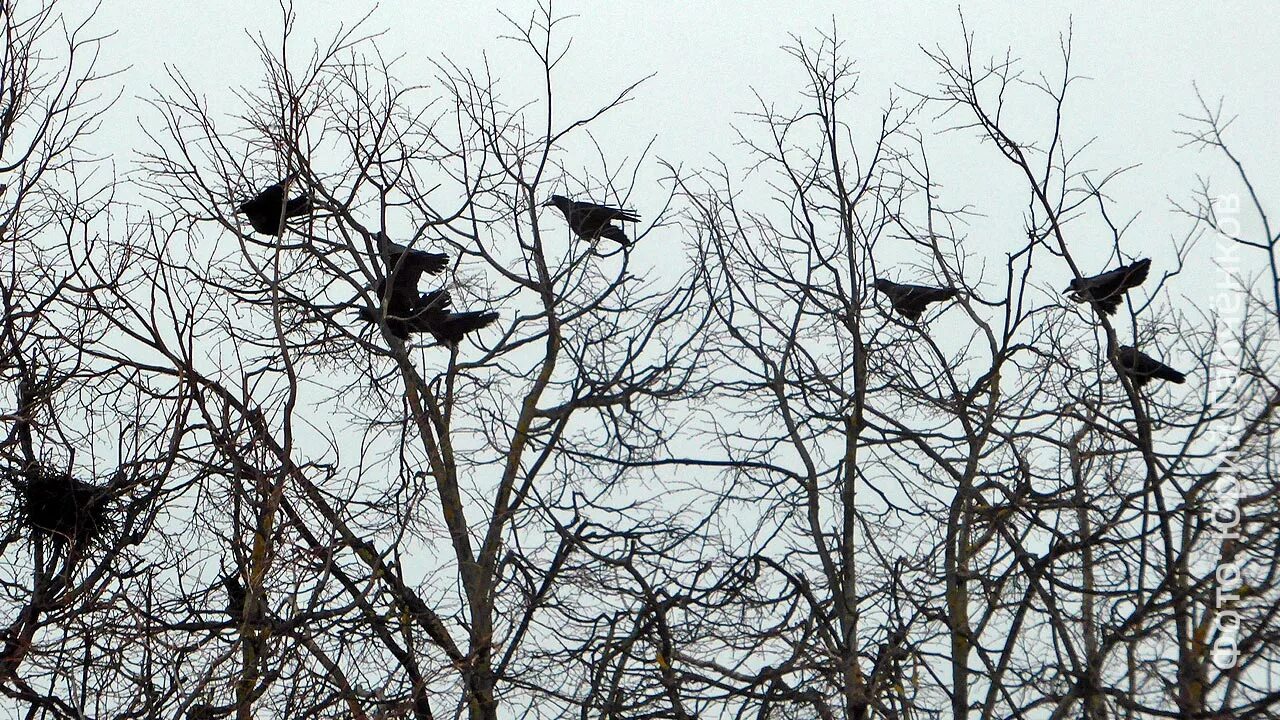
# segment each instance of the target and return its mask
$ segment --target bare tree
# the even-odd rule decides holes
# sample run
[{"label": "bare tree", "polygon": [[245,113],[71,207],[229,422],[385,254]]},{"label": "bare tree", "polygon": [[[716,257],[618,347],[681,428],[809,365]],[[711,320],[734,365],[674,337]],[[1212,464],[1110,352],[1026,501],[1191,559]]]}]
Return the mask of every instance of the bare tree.
[{"label": "bare tree", "polygon": [[95,158],[94,132],[114,100],[110,75],[97,62],[102,39],[92,31],[92,16],[76,19],[60,15],[51,4],[2,3],[0,9],[3,55],[0,59],[0,207],[0,391],[6,399],[3,416],[7,429],[0,438],[0,469],[4,499],[0,607],[5,617],[0,636],[0,692],[36,717],[82,717],[105,708],[126,708],[151,691],[135,656],[111,639],[113,627],[128,624],[129,606],[112,598],[134,595],[166,562],[151,531],[169,496],[166,481],[181,443],[189,406],[181,396],[158,398],[136,383],[132,369],[98,361],[89,349],[102,340],[108,324],[84,307],[83,298],[121,281],[118,263],[92,285],[80,284],[78,274],[88,256],[102,257],[116,185],[108,164]]},{"label": "bare tree", "polygon": [[[190,390],[202,442],[185,459],[194,477],[186,581],[163,589],[140,640],[148,653],[184,645],[170,672],[192,679],[164,705],[201,713],[341,713],[359,717],[456,714],[493,719],[502,700],[523,711],[553,714],[582,703],[591,686],[585,672],[566,675],[564,637],[588,644],[607,629],[575,608],[593,603],[595,567],[578,559],[586,546],[624,541],[633,528],[658,522],[621,487],[627,459],[652,457],[672,436],[659,405],[698,391],[700,327],[707,311],[692,280],[634,265],[630,251],[574,241],[539,209],[555,187],[623,204],[643,156],[620,172],[601,148],[600,183],[561,165],[568,147],[591,148],[588,130],[628,101],[635,85],[624,87],[585,119],[559,118],[552,108],[560,21],[545,10],[511,30],[542,70],[542,94],[509,110],[494,78],[442,61],[426,85],[403,86],[361,23],[342,31],[329,43],[301,50],[287,9],[280,38],[257,37],[264,73],[261,87],[239,89],[242,115],[214,114],[200,92],[175,72],[173,92],[158,96],[145,191],[175,211],[149,217],[117,242],[136,261],[128,281],[96,296],[113,334],[98,352],[172,391]],[[373,290],[398,271],[379,233],[411,248],[447,252],[451,264],[442,282],[456,309],[497,309],[500,322],[455,344],[434,348],[424,334],[405,341],[387,325],[385,300]],[[235,214],[238,203],[284,177],[288,194],[309,194],[316,211],[304,219],[281,220],[278,236],[252,234]],[[647,209],[651,227],[662,224],[662,206]],[[103,269],[91,264],[80,275],[91,283]],[[362,308],[380,322],[366,325],[356,314]],[[633,228],[636,243],[647,242],[647,228]]]},{"label": "bare tree", "polygon": [[[719,326],[715,383],[721,398],[708,422],[720,458],[686,464],[725,467],[713,516],[739,519],[720,541],[734,550],[737,582],[724,578],[715,622],[691,611],[664,621],[687,632],[676,655],[682,702],[741,707],[732,712],[852,718],[930,716],[1246,716],[1272,712],[1267,646],[1274,601],[1265,597],[1272,566],[1269,484],[1275,401],[1273,336],[1265,329],[1277,312],[1268,274],[1228,323],[1203,304],[1170,302],[1166,290],[1221,222],[1207,189],[1188,211],[1200,224],[1163,251],[1144,244],[1162,275],[1134,292],[1117,321],[1045,291],[1138,255],[1107,189],[1122,175],[1079,172],[1084,146],[1072,146],[1065,128],[1072,45],[1065,37],[1059,80],[1030,76],[1006,55],[982,64],[967,30],[962,55],[931,51],[943,81],[908,107],[895,99],[877,119],[850,103],[856,77],[834,34],[790,49],[809,75],[804,108],[786,114],[764,99],[743,138],[758,158],[744,181],[729,167],[683,180]],[[975,136],[1027,186],[1026,236],[1009,243],[1001,264],[966,247],[966,221],[983,208],[943,205],[946,192],[932,177],[927,113],[940,118],[947,141]],[[1121,345],[1135,345],[1190,367],[1192,385],[1174,390],[1132,382],[1116,358]],[[870,288],[876,277],[958,290],[956,300],[933,306],[916,322]],[[1226,581],[1258,602],[1223,608],[1223,578],[1199,571],[1218,554],[1230,559],[1243,545],[1254,549]],[[1242,539],[1216,537],[1211,515],[1226,488]],[[1201,384],[1228,335],[1237,372],[1227,384]],[[1259,241],[1230,233],[1231,240],[1274,256],[1275,237],[1255,196]],[[1252,650],[1227,667],[1215,667],[1227,631]],[[684,576],[683,602],[708,605],[705,576]],[[1112,240],[1109,257],[1072,252],[1099,234]],[[1192,141],[1221,149],[1213,114]],[[1048,130],[1028,139],[1007,129],[1014,124]]]},{"label": "bare tree", "polygon": [[[749,161],[698,170],[605,146],[596,130],[628,119],[638,82],[605,90],[569,82],[562,68],[574,22],[542,8],[498,39],[520,50],[507,65],[438,59],[427,78],[383,54],[373,15],[313,43],[286,4],[277,27],[251,36],[263,72],[244,87],[199,88],[178,69],[151,95],[139,170],[120,183],[94,155],[95,129],[113,101],[89,24],[69,24],[50,4],[27,12],[2,3],[6,41],[0,99],[0,391],[7,399],[0,463],[8,507],[0,547],[0,690],[28,717],[636,718],[1265,717],[1276,713],[1276,430],[1280,239],[1219,108],[1204,102],[1185,139],[1226,162],[1234,190],[1220,195],[1207,181],[1178,207],[1190,221],[1184,237],[1139,243],[1137,211],[1114,199],[1126,169],[1098,173],[1069,121],[1077,87],[1069,35],[1052,79],[1001,55],[984,61],[967,28],[960,51],[927,50],[941,81],[927,92],[898,91],[874,111],[835,29],[785,48],[807,79],[794,110],[761,96],[737,132]],[[940,184],[939,144],[961,145],[1022,194],[1020,216]],[[546,201],[554,194],[639,210],[645,222],[624,227],[631,244],[579,239]],[[1072,302],[1058,288],[1144,256],[1154,269],[1111,316]],[[1127,345],[1186,372],[1186,384],[1142,382],[1126,369]],[[439,330],[448,312],[497,312],[497,321],[456,336]],[[979,215],[1009,232],[980,246],[969,237]],[[273,185],[276,202],[249,222],[241,205]],[[1215,272],[1225,288],[1210,301],[1189,288]],[[682,262],[648,265],[646,247],[673,256],[680,237]]]}]

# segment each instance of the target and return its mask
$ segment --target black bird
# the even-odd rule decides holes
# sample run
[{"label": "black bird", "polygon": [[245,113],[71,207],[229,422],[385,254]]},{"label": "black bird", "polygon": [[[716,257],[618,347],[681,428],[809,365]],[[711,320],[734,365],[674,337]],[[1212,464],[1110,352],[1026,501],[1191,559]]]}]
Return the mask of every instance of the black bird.
[{"label": "black bird", "polygon": [[[411,307],[400,314],[393,314],[389,307],[386,318],[386,325],[391,334],[402,341],[408,341],[412,333],[430,333],[438,344],[453,346],[460,344],[465,334],[485,327],[498,319],[499,313],[492,311],[451,312],[451,295],[443,289],[422,294]],[[360,317],[370,323],[378,323],[378,312],[373,308],[362,307],[357,310]]]},{"label": "black bird", "polygon": [[913,321],[917,321],[928,305],[935,302],[945,301],[957,295],[957,290],[953,288],[939,288],[917,285],[895,283],[885,279],[877,279],[873,286],[887,296],[890,300],[894,310]]},{"label": "black bird", "polygon": [[[385,232],[379,231],[376,236],[377,248],[385,269],[384,277],[376,283],[375,288],[379,298],[387,296],[388,314],[403,316],[410,314],[419,301],[418,283],[423,274],[437,275],[444,271],[448,264],[448,255],[410,248],[391,241]],[[390,293],[386,291],[390,283]]]},{"label": "black bird", "polygon": [[442,289],[422,294],[417,309],[408,326],[412,331],[430,333],[439,344],[456,347],[467,333],[484,328],[498,319],[499,315],[496,311],[475,311],[455,312],[451,311],[451,298],[448,292]]},{"label": "black bird", "polygon": [[260,233],[274,236],[278,234],[280,223],[282,204],[285,219],[306,215],[312,211],[312,205],[310,197],[304,194],[285,201],[285,192],[284,185],[287,179],[270,186],[239,206],[238,213],[247,215],[253,229]]},{"label": "black bird", "polygon": [[1130,346],[1122,346],[1117,351],[1116,356],[1120,369],[1130,377],[1136,387],[1140,387],[1153,378],[1165,380],[1178,384],[1185,383],[1186,376],[1161,362]]},{"label": "black bird", "polygon": [[[412,320],[422,307],[421,297],[417,286],[423,274],[437,275],[445,270],[448,264],[448,255],[409,248],[392,241],[382,230],[375,235],[379,257],[384,267],[384,275],[373,286],[380,303],[385,297],[386,305],[386,323],[392,335],[402,340],[407,340],[413,331]],[[377,309],[362,307],[357,310],[359,317],[377,325],[379,313]]]},{"label": "black bird", "polygon": [[[436,311],[436,304],[444,304],[442,310],[448,308],[449,298],[447,292],[435,291],[417,296],[416,290],[412,290],[415,296],[409,301],[394,296],[389,299],[385,320],[387,328],[391,335],[402,341],[408,341],[413,332],[427,332],[427,317]],[[372,324],[377,324],[379,320],[379,312],[376,308],[360,307],[357,311],[360,318]]]},{"label": "black bird", "polygon": [[557,207],[565,216],[570,227],[579,238],[590,241],[603,237],[614,241],[624,246],[628,245],[630,241],[622,229],[612,224],[614,220],[629,222],[639,222],[639,217],[633,210],[621,209],[587,202],[575,201],[560,195],[552,195],[549,201],[543,204],[544,207],[551,206]]},{"label": "black bird", "polygon": [[228,602],[226,609],[227,614],[234,619],[239,620],[243,614],[246,598],[246,592],[243,586],[239,582],[235,574],[229,574],[221,578],[222,583],[227,592]]},{"label": "black bird", "polygon": [[1077,303],[1092,302],[1099,312],[1105,315],[1114,314],[1127,290],[1136,287],[1144,282],[1149,272],[1150,260],[1144,258],[1126,266],[1094,276],[1085,278],[1073,279],[1064,292],[1070,292],[1069,298]]},{"label": "black bird", "polygon": [[[413,311],[406,312],[403,316],[392,314],[389,309],[385,319],[388,330],[393,336],[405,342],[409,339],[411,330],[407,316]],[[359,318],[372,324],[378,324],[380,314],[378,309],[366,307],[359,307],[356,312]]]},{"label": "black bird", "polygon": [[227,592],[228,602],[225,611],[233,621],[239,622],[246,618],[252,622],[261,622],[265,616],[265,609],[260,606],[250,615],[246,615],[247,593],[246,588],[241,585],[237,573],[233,572],[222,577],[221,582]]}]

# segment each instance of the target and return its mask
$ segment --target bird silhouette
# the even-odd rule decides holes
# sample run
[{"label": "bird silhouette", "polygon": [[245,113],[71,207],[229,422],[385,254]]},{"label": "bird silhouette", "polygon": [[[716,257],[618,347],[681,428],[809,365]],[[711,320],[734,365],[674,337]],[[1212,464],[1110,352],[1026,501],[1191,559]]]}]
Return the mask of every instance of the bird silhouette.
[{"label": "bird silhouette", "polygon": [[[411,307],[393,315],[389,307],[385,320],[388,333],[402,341],[408,341],[414,333],[429,333],[438,344],[454,347],[460,344],[466,334],[484,328],[498,319],[499,315],[496,311],[475,311],[453,312],[451,308],[451,297],[446,290],[441,289],[421,294]],[[376,324],[379,320],[377,309],[362,307],[356,310],[361,319]]]},{"label": "bird silhouette", "polygon": [[563,213],[569,226],[579,238],[590,241],[603,237],[614,241],[624,246],[629,245],[630,241],[623,230],[611,222],[615,220],[626,222],[639,222],[639,217],[633,210],[621,209],[587,202],[575,201],[560,195],[553,195],[543,206],[554,206]]},{"label": "bird silhouette", "polygon": [[[383,275],[375,284],[373,288],[380,302],[386,304],[386,324],[391,334],[402,340],[408,340],[413,329],[412,318],[422,310],[422,300],[424,296],[419,294],[418,284],[423,274],[436,275],[442,273],[448,265],[448,255],[411,248],[394,242],[382,230],[375,237],[379,259],[383,266]],[[361,307],[356,311],[363,320],[376,324],[380,313],[375,308]]]},{"label": "bird silhouette", "polygon": [[221,582],[227,592],[228,602],[226,609],[227,614],[233,618],[238,619],[242,616],[244,609],[246,597],[246,591],[239,581],[235,574],[229,574],[221,577]]},{"label": "bird silhouette", "polygon": [[452,312],[451,307],[451,297],[446,290],[442,289],[422,294],[416,311],[408,323],[410,330],[414,332],[425,332],[431,334],[438,344],[456,347],[467,333],[484,328],[498,319],[499,315],[496,311],[474,311]]},{"label": "bird silhouette", "polygon": [[1106,315],[1114,314],[1127,290],[1142,284],[1147,277],[1150,266],[1150,259],[1144,258],[1133,263],[1092,277],[1073,279],[1064,291],[1070,293],[1069,298],[1077,303],[1091,302],[1100,313]]},{"label": "bird silhouette", "polygon": [[1116,353],[1117,362],[1122,371],[1131,378],[1136,387],[1140,387],[1153,378],[1165,380],[1178,384],[1186,382],[1186,376],[1180,372],[1151,357],[1131,346],[1121,346]]},{"label": "bird silhouette", "polygon": [[895,283],[885,279],[877,279],[873,286],[888,297],[895,311],[913,321],[917,321],[930,303],[946,301],[957,295],[957,290],[953,288],[939,288],[927,286]]},{"label": "bird silhouette", "polygon": [[388,314],[407,315],[419,300],[418,284],[422,274],[437,275],[443,272],[448,264],[448,254],[436,253],[407,247],[394,242],[382,230],[375,237],[379,254],[384,266],[384,276],[375,283],[375,290],[380,298],[387,297]]},{"label": "bird silhouette", "polygon": [[264,189],[251,199],[242,203],[238,208],[238,213],[246,215],[255,232],[275,236],[279,234],[282,208],[285,220],[308,214],[313,210],[310,197],[304,194],[285,201],[285,183],[291,178],[287,178]]}]

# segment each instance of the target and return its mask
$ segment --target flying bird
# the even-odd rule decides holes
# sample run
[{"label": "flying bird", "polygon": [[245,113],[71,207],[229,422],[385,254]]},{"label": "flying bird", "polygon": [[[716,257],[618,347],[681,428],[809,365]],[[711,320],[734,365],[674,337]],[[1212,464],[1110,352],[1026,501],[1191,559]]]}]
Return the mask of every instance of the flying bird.
[{"label": "flying bird", "polygon": [[1139,388],[1153,378],[1165,380],[1178,384],[1184,383],[1186,379],[1185,375],[1138,350],[1131,346],[1122,346],[1117,351],[1116,356],[1120,369],[1131,378],[1135,386]]},{"label": "flying bird", "polygon": [[465,334],[484,328],[498,319],[499,315],[496,311],[473,311],[455,312],[451,311],[451,298],[448,292],[442,289],[422,294],[417,311],[410,322],[410,329],[417,332],[426,332],[432,335],[438,344],[454,347],[460,344]]},{"label": "flying bird", "polygon": [[[444,271],[448,264],[448,255],[411,248],[394,242],[382,230],[375,237],[379,259],[383,263],[384,274],[375,284],[373,288],[380,302],[385,301],[387,326],[392,335],[402,340],[408,340],[413,329],[412,320],[422,309],[422,297],[419,293],[418,284],[423,274],[436,275]],[[362,319],[377,325],[379,313],[375,308],[361,307],[357,311]]]},{"label": "flying bird", "polygon": [[939,288],[917,285],[895,283],[885,279],[877,279],[873,286],[888,297],[895,311],[913,321],[918,321],[921,315],[929,304],[948,300],[957,295],[957,290],[953,288]]},{"label": "flying bird", "polygon": [[[466,334],[484,328],[498,319],[499,313],[492,311],[451,312],[451,297],[445,289],[422,293],[412,306],[395,315],[388,306],[386,318],[387,329],[394,337],[407,342],[413,333],[428,333],[440,344],[456,347]],[[372,308],[362,307],[357,311],[362,320],[376,324],[378,320],[378,311]]]},{"label": "flying bird", "polygon": [[282,208],[285,220],[310,213],[312,209],[311,198],[305,194],[289,199],[286,203],[284,186],[289,177],[268,187],[249,200],[242,203],[238,209],[238,213],[246,215],[255,232],[274,236],[279,234]]},{"label": "flying bird", "polygon": [[384,265],[385,276],[376,283],[375,290],[379,298],[387,297],[388,314],[408,315],[419,300],[418,284],[422,274],[437,275],[443,272],[448,264],[448,255],[411,248],[393,242],[382,230],[376,234],[377,248]]},{"label": "flying bird", "polygon": [[612,240],[624,246],[630,243],[624,231],[611,223],[615,220],[625,222],[639,222],[639,216],[632,210],[622,209],[580,201],[575,201],[560,195],[553,195],[543,206],[554,206],[563,213],[570,228],[581,239],[592,241],[602,237]]},{"label": "flying bird", "polygon": [[1114,314],[1127,290],[1136,287],[1144,282],[1147,277],[1150,266],[1150,259],[1144,258],[1133,263],[1092,277],[1073,279],[1064,291],[1070,293],[1069,298],[1077,303],[1092,302],[1101,314],[1107,315]]}]

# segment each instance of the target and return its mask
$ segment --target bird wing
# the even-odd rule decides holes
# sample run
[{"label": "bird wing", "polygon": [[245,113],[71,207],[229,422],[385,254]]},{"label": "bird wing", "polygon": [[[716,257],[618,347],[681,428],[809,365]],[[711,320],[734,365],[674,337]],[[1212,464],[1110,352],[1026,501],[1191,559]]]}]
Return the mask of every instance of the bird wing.
[{"label": "bird wing", "polygon": [[238,212],[247,216],[253,229],[261,234],[277,235],[279,231],[280,213],[283,208],[286,219],[309,213],[312,209],[310,198],[306,195],[301,195],[285,203],[284,180],[268,186],[251,199],[239,205]]},{"label": "bird wing", "polygon": [[278,182],[263,189],[248,201],[241,205],[241,212],[246,214],[268,212],[273,206],[278,213],[280,204],[284,202],[284,189],[282,183]]},{"label": "bird wing", "polygon": [[304,194],[295,197],[289,200],[286,205],[285,212],[287,218],[291,218],[309,214],[312,210],[312,205],[310,197]]},{"label": "bird wing", "polygon": [[410,248],[390,240],[384,231],[380,231],[375,235],[379,252],[383,256],[388,276],[394,275],[393,292],[399,297],[408,298],[408,304],[412,304],[417,298],[417,285],[423,273],[434,275],[444,271],[448,264],[448,255]]},{"label": "bird wing", "polygon": [[955,296],[958,292],[953,288],[920,287],[918,291],[922,296],[925,303],[939,302],[948,300]]},{"label": "bird wing", "polygon": [[1090,291],[1096,299],[1106,298],[1141,284],[1146,279],[1150,265],[1150,259],[1142,259],[1130,265],[1122,267],[1087,278],[1080,279],[1078,286],[1073,280],[1073,288]]},{"label": "bird wing", "polygon": [[435,275],[444,271],[448,263],[448,256],[443,253],[436,253],[414,249],[408,250],[401,255],[393,257],[394,263],[393,267],[397,275],[397,283],[403,282],[407,286],[413,289],[416,295],[416,286],[423,273]]},{"label": "bird wing", "polygon": [[1073,281],[1067,290],[1074,290],[1070,296],[1074,302],[1092,302],[1101,314],[1106,315],[1114,314],[1122,300],[1123,294],[1129,289],[1137,286],[1144,282],[1148,274],[1150,263],[1150,259],[1142,259],[1132,264],[1094,276]]},{"label": "bird wing", "polygon": [[930,303],[947,300],[955,295],[956,291],[950,288],[940,288],[917,285],[899,285],[895,289],[901,302],[917,305],[922,309]]},{"label": "bird wing", "polygon": [[1159,367],[1153,372],[1153,376],[1162,379],[1178,384],[1183,384],[1186,380],[1186,375],[1162,363],[1158,363]]},{"label": "bird wing", "polygon": [[448,290],[440,289],[421,294],[417,306],[419,310],[428,310],[440,312],[447,311],[451,308],[451,297]]},{"label": "bird wing", "polygon": [[882,293],[888,297],[893,308],[901,314],[911,317],[913,312],[917,317],[920,311],[914,308],[910,301],[910,287],[882,279],[877,281],[876,288]]},{"label": "bird wing", "polygon": [[574,204],[574,210],[584,218],[603,223],[613,220],[619,220],[631,222],[639,222],[639,217],[634,210],[624,209],[577,200]]},{"label": "bird wing", "polygon": [[1160,361],[1132,347],[1122,347],[1117,352],[1117,358],[1121,367],[1133,377],[1136,384],[1140,385],[1152,378],[1157,378],[1180,384],[1186,381],[1185,375]]},{"label": "bird wing", "polygon": [[1125,269],[1124,277],[1122,283],[1122,288],[1127,290],[1142,284],[1146,279],[1148,275],[1151,263],[1150,259],[1142,259],[1132,264]]},{"label": "bird wing", "polygon": [[1152,377],[1167,380],[1179,384],[1185,382],[1185,375],[1160,361],[1140,351],[1133,350],[1131,358],[1134,371],[1146,377]]},{"label": "bird wing", "polygon": [[498,319],[498,313],[493,311],[471,311],[459,313],[450,313],[430,324],[431,333],[439,340],[455,344],[461,342],[465,334],[485,327]]}]

